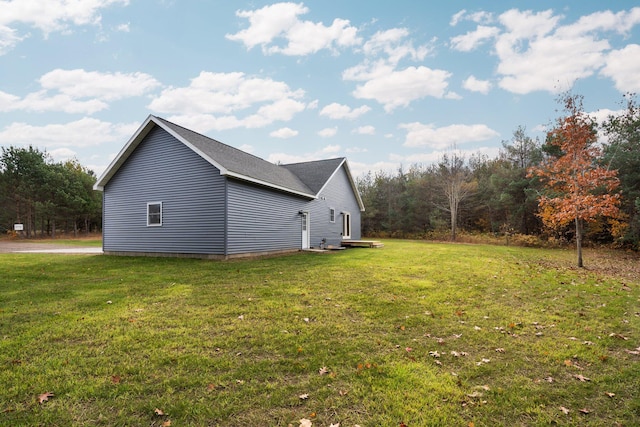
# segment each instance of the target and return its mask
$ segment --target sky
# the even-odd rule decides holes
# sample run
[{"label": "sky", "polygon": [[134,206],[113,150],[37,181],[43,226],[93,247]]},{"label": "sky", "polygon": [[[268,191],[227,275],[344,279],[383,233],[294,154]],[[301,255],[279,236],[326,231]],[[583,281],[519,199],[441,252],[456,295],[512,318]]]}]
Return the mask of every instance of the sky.
[{"label": "sky", "polygon": [[493,158],[518,127],[524,127],[528,136],[544,140],[545,132],[562,112],[557,96],[567,91],[584,96],[584,110],[601,119],[622,109],[623,93],[640,91],[640,5],[635,1],[548,0],[522,1],[313,0],[302,2],[275,2],[255,0],[0,0],[0,147],[35,147],[48,153],[56,162],[74,158],[99,176],[151,113],[272,162],[288,163],[346,156],[355,176],[436,162],[453,149],[465,156],[481,153]]}]

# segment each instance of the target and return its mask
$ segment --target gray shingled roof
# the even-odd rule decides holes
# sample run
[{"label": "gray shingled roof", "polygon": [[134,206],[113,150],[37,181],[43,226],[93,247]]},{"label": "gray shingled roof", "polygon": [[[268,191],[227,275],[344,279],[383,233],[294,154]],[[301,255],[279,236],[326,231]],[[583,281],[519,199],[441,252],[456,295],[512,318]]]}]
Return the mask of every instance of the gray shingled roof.
[{"label": "gray shingled roof", "polygon": [[281,165],[293,173],[316,194],[320,191],[339,166],[344,162],[345,158],[337,158],[331,159]]},{"label": "gray shingled roof", "polygon": [[211,159],[232,173],[253,179],[304,194],[314,195],[317,193],[311,189],[292,171],[215,140],[180,126],[161,118],[156,118]]},{"label": "gray shingled roof", "polygon": [[[150,115],[145,122],[138,130],[99,178],[94,186],[95,189],[102,190],[106,184],[116,173],[120,167],[154,126],[160,126],[172,134],[212,164],[219,168],[223,174],[233,178],[247,181],[307,197],[314,198],[335,172],[347,159],[340,158],[292,164],[279,166],[235,148],[161,118]],[[352,180],[351,184],[362,209],[362,204],[354,184]]]}]

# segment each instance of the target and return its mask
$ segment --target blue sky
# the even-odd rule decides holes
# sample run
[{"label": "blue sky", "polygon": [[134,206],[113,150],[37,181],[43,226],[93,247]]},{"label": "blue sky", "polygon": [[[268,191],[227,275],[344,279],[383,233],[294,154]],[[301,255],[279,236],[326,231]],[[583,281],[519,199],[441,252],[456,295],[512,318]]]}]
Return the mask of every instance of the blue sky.
[{"label": "blue sky", "polygon": [[620,109],[623,93],[640,91],[640,9],[634,1],[425,1],[320,0],[299,2],[176,0],[0,0],[0,146],[34,146],[51,154],[56,161],[74,157],[99,175],[149,114],[157,115],[273,162],[285,163],[346,156],[355,175],[436,161],[454,147],[464,154],[483,153],[493,157],[518,126],[525,126],[530,136],[544,138],[544,130],[558,115],[557,93],[571,89],[585,98],[585,110],[600,118]]}]

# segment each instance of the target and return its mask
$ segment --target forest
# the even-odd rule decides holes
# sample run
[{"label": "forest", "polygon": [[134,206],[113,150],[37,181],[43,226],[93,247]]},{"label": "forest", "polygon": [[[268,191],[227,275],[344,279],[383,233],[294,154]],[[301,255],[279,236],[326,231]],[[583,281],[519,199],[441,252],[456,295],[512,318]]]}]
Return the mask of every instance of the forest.
[{"label": "forest", "polygon": [[623,114],[608,117],[601,125],[583,111],[582,96],[566,93],[557,98],[563,110],[543,142],[529,137],[524,126],[517,127],[510,140],[503,141],[500,153],[495,159],[477,153],[467,158],[453,148],[435,164],[401,167],[395,173],[371,172],[356,181],[366,209],[362,216],[363,235],[377,237],[424,238],[456,240],[459,233],[482,233],[505,237],[517,243],[536,245],[551,242],[560,244],[570,242],[613,245],[638,250],[640,243],[640,111],[634,94],[626,94],[622,100]]},{"label": "forest", "polygon": [[[403,166],[394,172],[371,172],[355,180],[366,208],[362,218],[362,235],[372,237],[420,238],[456,240],[463,234],[480,234],[499,237],[516,244],[533,245],[575,243],[580,251],[583,242],[640,250],[640,111],[635,94],[626,94],[621,101],[622,112],[599,123],[583,111],[582,96],[564,92],[557,98],[563,110],[543,141],[529,137],[526,128],[518,125],[510,140],[505,140],[497,158],[474,154],[467,158],[453,147],[435,164]],[[102,193],[93,190],[95,174],[74,160],[55,162],[47,153],[30,146],[26,148],[2,147],[0,162],[0,232],[16,235],[13,224],[22,224],[21,237],[54,237],[60,232],[77,234],[101,231]]]},{"label": "forest", "polygon": [[[27,147],[2,147],[0,158],[0,232],[16,237],[54,237],[61,232],[75,237],[82,233],[100,232],[102,223],[102,193],[92,190],[96,179],[95,174],[74,160],[54,162],[49,154],[31,146]],[[19,224],[21,230],[15,231],[15,224]]]}]

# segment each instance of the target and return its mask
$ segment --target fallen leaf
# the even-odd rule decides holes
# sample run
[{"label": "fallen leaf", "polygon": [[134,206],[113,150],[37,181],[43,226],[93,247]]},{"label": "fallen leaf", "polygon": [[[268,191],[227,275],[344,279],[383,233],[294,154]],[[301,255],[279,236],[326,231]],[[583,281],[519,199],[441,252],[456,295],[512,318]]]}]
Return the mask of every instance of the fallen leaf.
[{"label": "fallen leaf", "polygon": [[467,397],[474,398],[482,397],[483,395],[483,393],[476,391],[472,392],[474,393],[467,394]]},{"label": "fallen leaf", "polygon": [[239,315],[238,318],[240,320],[244,320],[244,315]]},{"label": "fallen leaf", "polygon": [[543,379],[546,380],[544,381],[551,383],[555,382],[554,381],[554,378],[550,376]]},{"label": "fallen leaf", "polygon": [[121,381],[121,377],[117,375],[112,375],[111,378],[112,383],[115,384],[119,384]]},{"label": "fallen leaf", "polygon": [[164,416],[165,414],[161,409],[157,408],[155,408],[154,413],[159,416]]},{"label": "fallen leaf", "polygon": [[399,427],[407,427],[407,425],[403,422],[401,421],[399,425]]},{"label": "fallen leaf", "polygon": [[340,423],[335,424],[331,423],[329,427],[340,427]]},{"label": "fallen leaf", "polygon": [[328,373],[329,373],[328,367],[324,366],[323,367],[319,369],[319,373],[320,375],[324,375]]},{"label": "fallen leaf", "polygon": [[590,412],[591,411],[586,408],[583,408],[578,411],[584,414],[589,414]]},{"label": "fallen leaf", "polygon": [[609,337],[613,337],[625,340],[628,340],[628,338],[618,333],[611,333],[610,332]]},{"label": "fallen leaf", "polygon": [[505,353],[505,349],[503,348],[496,348],[495,351],[499,353]]},{"label": "fallen leaf", "polygon": [[305,394],[302,394],[298,396],[300,400],[305,400],[309,398],[309,396],[306,392]]},{"label": "fallen leaf", "polygon": [[404,349],[408,352],[411,352],[413,349],[411,347],[407,347]]},{"label": "fallen leaf", "polygon": [[429,355],[435,358],[439,358],[440,356],[440,354],[436,351],[431,351],[430,350]]},{"label": "fallen leaf", "polygon": [[311,420],[304,418],[299,420],[300,424],[300,426],[298,427],[311,427],[312,425],[312,424]]},{"label": "fallen leaf", "polygon": [[164,422],[164,424],[163,422],[161,426],[164,427],[170,427],[171,425],[171,420],[168,420]]},{"label": "fallen leaf", "polygon": [[607,392],[604,394],[611,398],[615,397],[615,393]]},{"label": "fallen leaf", "polygon": [[570,410],[567,408],[563,406],[562,405],[559,409],[566,415],[570,413]]},{"label": "fallen leaf", "polygon": [[46,392],[46,393],[41,394],[38,396],[38,400],[40,404],[47,401],[50,397],[54,397],[54,394],[50,392]]},{"label": "fallen leaf", "polygon": [[579,381],[584,382],[590,381],[590,378],[584,376],[580,374],[576,374],[578,375],[574,375],[574,378],[578,379]]},{"label": "fallen leaf", "polygon": [[573,366],[573,362],[569,359],[566,359],[564,362],[565,366],[569,367]]}]

